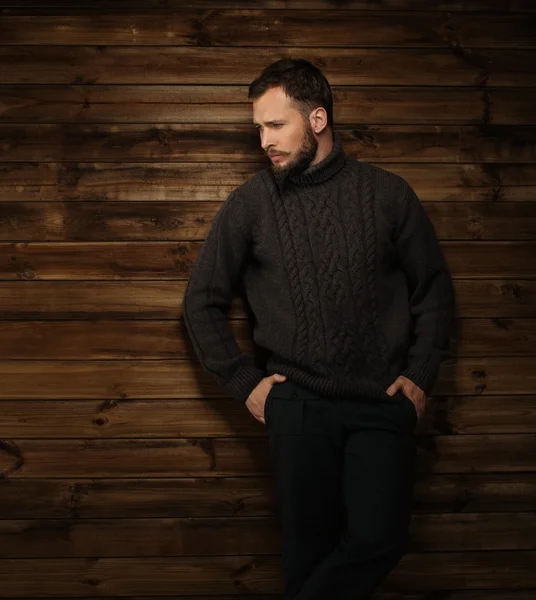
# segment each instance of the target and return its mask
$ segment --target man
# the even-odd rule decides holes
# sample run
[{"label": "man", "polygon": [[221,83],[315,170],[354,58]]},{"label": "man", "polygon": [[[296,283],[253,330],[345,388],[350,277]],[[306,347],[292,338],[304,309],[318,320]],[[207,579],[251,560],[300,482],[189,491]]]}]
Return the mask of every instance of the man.
[{"label": "man", "polygon": [[[448,356],[449,331],[455,305],[452,281],[433,226],[414,191],[402,177],[344,154],[340,136],[333,131],[332,100],[330,85],[317,67],[302,59],[285,59],[268,66],[250,86],[254,123],[271,164],[231,192],[217,214],[189,279],[183,303],[183,317],[201,364],[267,428],[283,529],[284,600],[359,600],[369,597],[402,556],[407,547],[416,447],[413,432],[436,380],[441,362]],[[242,283],[254,317],[254,342],[266,352],[266,365],[257,365],[250,355],[240,352],[225,318],[236,284]]]}]

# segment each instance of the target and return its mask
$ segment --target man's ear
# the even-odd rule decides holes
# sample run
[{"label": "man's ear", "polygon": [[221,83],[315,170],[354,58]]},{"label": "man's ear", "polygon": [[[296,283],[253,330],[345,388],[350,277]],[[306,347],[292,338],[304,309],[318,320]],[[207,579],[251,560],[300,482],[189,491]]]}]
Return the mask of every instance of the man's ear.
[{"label": "man's ear", "polygon": [[309,118],[310,124],[312,129],[314,133],[318,135],[323,132],[327,125],[327,113],[323,107],[317,107],[310,113]]}]

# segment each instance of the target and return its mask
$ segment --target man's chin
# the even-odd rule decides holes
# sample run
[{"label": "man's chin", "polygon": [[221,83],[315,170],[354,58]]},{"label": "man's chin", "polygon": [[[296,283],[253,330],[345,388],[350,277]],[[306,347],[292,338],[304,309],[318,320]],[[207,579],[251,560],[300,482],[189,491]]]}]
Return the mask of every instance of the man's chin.
[{"label": "man's chin", "polygon": [[289,176],[293,176],[298,175],[305,171],[309,165],[307,164],[293,163],[281,165],[275,164],[277,163],[272,163],[271,167],[274,175],[280,179],[285,179]]}]

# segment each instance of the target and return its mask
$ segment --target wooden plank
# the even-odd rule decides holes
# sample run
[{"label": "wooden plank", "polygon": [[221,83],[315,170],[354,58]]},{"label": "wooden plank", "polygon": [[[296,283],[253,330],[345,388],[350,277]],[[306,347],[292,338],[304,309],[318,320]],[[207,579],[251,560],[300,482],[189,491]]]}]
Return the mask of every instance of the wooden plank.
[{"label": "wooden plank", "polygon": [[[189,478],[117,479],[0,479],[0,508],[3,518],[36,518],[41,519],[73,517],[78,519],[123,517],[173,517],[258,516],[275,514],[277,503],[270,474],[265,476]],[[440,476],[446,478],[444,486],[430,475],[431,482],[423,489],[421,504],[436,506],[459,506],[461,497],[473,500],[472,507],[483,505],[483,510],[522,510],[536,486],[536,474],[505,474],[492,476],[480,475]],[[513,495],[505,499],[505,486],[513,487]],[[459,477],[460,482],[450,481],[449,477]]]},{"label": "wooden plank", "polygon": [[[182,314],[181,300],[184,294],[185,281],[163,281],[155,280],[138,282],[122,281],[62,281],[32,281],[0,282],[0,320],[55,320],[59,319],[78,320],[140,319],[179,319]],[[520,279],[456,279],[454,283],[459,317],[498,318],[502,320],[519,317],[536,318],[536,280]],[[232,299],[229,318],[244,317],[246,313],[243,303],[238,296]]]},{"label": "wooden plank", "polygon": [[[2,102],[0,122],[5,123],[156,123],[210,123],[223,124],[252,123],[252,104],[247,99],[247,86],[145,85],[10,85],[0,87]],[[497,125],[530,125],[536,123],[533,107],[536,102],[536,90],[526,87],[521,94],[518,88],[416,87],[384,86],[333,86],[334,118],[336,125],[365,125],[383,123],[395,124],[460,125],[492,124]]]},{"label": "wooden plank", "polygon": [[[0,81],[5,84],[226,84],[250,84],[259,74],[258,48],[206,47],[167,47],[164,52],[161,47],[111,46],[33,46],[0,46]],[[321,66],[331,85],[372,85],[505,86],[534,87],[536,83],[535,52],[530,49],[467,48],[460,52],[454,52],[449,48],[428,49],[422,48],[321,48],[294,47],[286,49],[268,48],[263,54],[263,60],[268,64],[282,58],[299,56]]]},{"label": "wooden plank", "polygon": [[[533,600],[533,596],[534,592],[530,590],[506,590],[478,590],[474,591],[458,590],[450,590],[448,594],[448,600]],[[230,595],[199,595],[195,595],[135,596],[128,596],[129,600],[216,600],[237,600],[236,594]],[[376,592],[374,596],[374,600],[430,600],[430,592],[395,592]],[[265,594],[260,595],[254,594],[248,594],[248,600],[280,600],[281,595]],[[118,596],[110,597],[106,597],[99,595],[99,600],[116,600]],[[94,600],[95,596],[82,598],[77,595],[77,600]],[[23,598],[17,595],[16,600],[36,600],[36,597],[28,598]],[[15,600],[15,598],[2,597],[8,600]]]},{"label": "wooden plank", "polygon": [[[209,398],[226,396],[224,389],[208,374],[193,356],[191,360],[96,360],[92,361],[60,360],[0,360],[1,399],[11,400],[20,399],[98,399],[109,401],[143,399],[165,399],[203,397]],[[536,387],[535,357],[512,356],[508,357],[473,357],[450,359],[443,363],[439,380],[434,391],[434,395],[499,394],[533,394]]]},{"label": "wooden plank", "polygon": [[[246,555],[233,557],[188,557],[122,558],[4,559],[0,561],[0,574],[3,584],[0,597],[32,595],[33,597],[56,596],[84,597],[102,587],[113,596],[136,596],[176,594],[178,588],[184,594],[204,595],[219,594],[273,594],[282,592],[282,565],[279,556]],[[487,552],[437,552],[405,555],[379,588],[380,592],[407,590],[475,590],[500,589],[516,591],[533,590],[536,586],[536,551],[491,551]],[[499,596],[503,600],[508,596]]]},{"label": "wooden plank", "polygon": [[[0,240],[49,241],[100,241],[197,240],[205,238],[221,203],[173,202],[79,202],[54,203],[13,201],[0,203]],[[440,240],[536,240],[536,202],[502,202],[488,203],[438,202],[423,202],[423,206],[431,221]]]},{"label": "wooden plank", "polygon": [[[54,202],[59,201],[71,202],[110,201],[129,202],[148,201],[223,201],[236,186],[223,184],[218,186],[172,183],[162,182],[158,184],[151,184],[120,182],[116,185],[69,186],[62,182],[52,186],[28,183],[22,178],[21,183],[14,185],[0,184],[0,201]],[[413,185],[422,201],[449,201],[493,203],[499,201],[504,202],[533,202],[536,195],[536,185],[498,186],[491,185],[474,187],[448,185],[447,181],[439,181],[438,187],[433,187],[433,176],[457,176],[448,165],[443,165],[443,171],[434,168],[427,176],[424,169],[411,168],[413,181],[417,180],[418,186]],[[403,175],[402,169],[398,169],[399,174]]]},{"label": "wooden plank", "polygon": [[[516,591],[510,590],[488,590],[466,591],[454,590],[448,592],[448,600],[533,600],[533,591],[527,590]],[[195,595],[135,596],[128,596],[129,600],[237,600],[236,594],[230,595],[199,595]],[[376,592],[374,596],[374,600],[430,600],[430,592],[398,592]],[[265,594],[260,595],[252,594],[247,595],[248,600],[280,600],[281,595]],[[2,597],[8,600],[36,600],[36,597],[28,598],[23,598],[17,595],[16,599],[12,598]],[[116,600],[118,596],[110,597],[106,597],[99,595],[99,600]],[[77,600],[94,600],[95,596],[82,598],[77,595]]]},{"label": "wooden plank", "polygon": [[[204,8],[227,9],[251,9],[251,0],[165,0],[165,4],[160,0],[94,0],[90,2],[86,0],[4,0],[2,6],[10,9],[10,14],[24,14],[28,13],[35,14],[44,9],[53,14],[54,9],[61,9],[62,15],[68,7],[70,14],[75,9],[99,9],[99,11],[115,9],[127,9],[138,8],[153,12],[163,8],[170,9],[199,9]],[[473,12],[534,12],[534,6],[530,0],[438,0],[432,3],[427,0],[381,0],[381,8],[388,10],[401,10]],[[333,3],[329,0],[259,0],[255,3],[257,8],[283,10],[287,9],[320,10],[333,10]],[[344,10],[362,10],[377,11],[377,3],[369,0],[344,0]]]},{"label": "wooden plank", "polygon": [[[26,478],[0,479],[0,511],[4,519],[99,518],[150,518],[260,516],[277,515],[277,501],[271,473],[261,476],[190,478],[153,478],[61,479],[56,477],[44,479]],[[416,514],[441,513],[457,513],[533,511],[536,488],[536,473],[470,473],[442,474],[419,473],[416,479],[412,509]]]},{"label": "wooden plank", "polygon": [[[45,201],[49,203],[60,200],[68,202],[81,201],[85,203],[99,201],[107,203],[128,201],[147,202],[195,201],[198,210],[204,210],[201,201],[212,201],[214,197],[225,199],[230,191],[251,178],[262,169],[268,167],[265,162],[249,163],[160,162],[156,163],[68,163],[47,162],[43,163],[0,163],[0,195],[7,201]],[[389,162],[377,166],[407,179],[424,203],[433,201],[495,204],[522,201],[533,203],[536,197],[536,170],[533,165],[485,164],[436,164],[414,163],[409,164]]]},{"label": "wooden plank", "polygon": [[[93,558],[118,557],[148,557],[225,556],[249,554],[267,555],[282,553],[282,534],[280,522],[276,516],[262,517],[189,518],[167,519],[142,518],[134,519],[54,519],[0,520],[0,559],[23,558],[73,558],[89,556]],[[484,513],[433,515],[412,515],[408,552],[518,550],[535,550],[536,512],[522,513]]]},{"label": "wooden plank", "polygon": [[[117,401],[103,402],[99,400],[4,400],[0,401],[0,438],[12,437],[34,439],[57,438],[132,438],[216,436],[250,436],[252,432],[252,416],[245,407],[231,400],[165,400],[161,399]],[[415,432],[421,435],[454,434],[462,435],[475,434],[519,434],[536,433],[536,395],[516,396],[489,396],[435,397],[430,399],[424,415]]]},{"label": "wooden plank", "polygon": [[177,9],[154,12],[129,11],[127,20],[123,11],[93,11],[54,15],[41,10],[37,19],[35,10],[31,15],[6,13],[0,23],[0,38],[5,45],[33,44],[54,45],[160,45],[262,47],[276,45],[280,47],[304,46],[345,48],[376,46],[405,47],[457,47],[536,48],[534,21],[530,15],[512,14],[480,14],[478,19],[471,18],[469,14],[454,15],[450,13],[366,11],[359,13],[343,10],[320,11],[308,10],[306,14],[300,10],[242,10],[224,9],[215,11],[183,10]]},{"label": "wooden plank", "polygon": [[[38,321],[32,320],[0,321],[0,359],[164,359],[169,358],[182,359],[191,357],[190,343],[186,341],[188,336],[181,320],[117,320],[102,318],[89,321]],[[520,356],[533,355],[536,344],[536,319],[457,318],[453,328],[452,345],[455,355],[459,357],[476,357],[509,355]],[[254,353],[254,345],[250,323],[242,319],[229,319],[229,325],[240,349],[245,352]]]},{"label": "wooden plank", "polygon": [[[0,559],[13,558],[50,558],[90,556],[94,558],[113,557],[175,557],[247,554],[267,555],[281,552],[281,532],[276,517],[267,517],[246,517],[166,519],[123,519],[55,520],[0,520]],[[482,537],[482,543],[493,544],[493,518],[489,515],[482,522],[490,522],[490,535]],[[516,514],[509,515],[499,514],[495,520],[511,519],[510,531],[516,531]],[[526,518],[524,531],[527,536],[531,529],[530,519]],[[438,529],[440,544],[442,529],[440,521]],[[502,549],[510,549],[507,538]],[[471,525],[469,521],[467,530],[480,528]],[[452,529],[457,529],[454,520]]]},{"label": "wooden plank", "polygon": [[[167,161],[194,162],[251,162],[258,163],[264,159],[257,132],[250,125],[186,124],[157,125],[139,124],[98,125],[70,124],[27,124],[0,124],[0,161],[5,162],[135,162],[140,161],[146,163]],[[431,125],[358,125],[354,127],[334,127],[342,139],[345,153],[362,161],[381,164],[385,162],[410,163],[431,163],[430,169],[438,168],[432,163],[443,163],[448,170],[453,167],[447,163],[473,163],[474,168],[479,168],[476,163],[531,164],[536,163],[536,127],[528,125],[435,126]],[[493,165],[500,170],[501,165]]]},{"label": "wooden plank", "polygon": [[[494,512],[500,511],[508,513],[515,511],[533,511],[536,480],[530,473],[480,473],[442,474],[436,475],[422,472],[416,476],[412,509],[416,513],[441,513],[453,511],[457,513]],[[93,488],[101,489],[96,485],[81,488],[81,504],[84,504],[88,496],[83,494],[87,489],[90,496]]]},{"label": "wooden plank", "polygon": [[[146,201],[181,201],[185,200],[198,202],[211,201],[223,201],[236,186],[223,183],[219,186],[202,184],[198,185],[193,184],[175,185],[164,183],[144,185],[141,181],[141,189],[139,184],[132,185],[124,182],[116,185],[91,188],[66,185],[62,183],[52,186],[28,183],[23,178],[19,184],[9,185],[0,185],[0,201],[43,201],[48,202],[59,201],[101,201],[105,200],[116,201],[135,201],[141,197]],[[536,186],[533,193],[528,185],[528,191],[521,187],[513,187],[501,188],[501,201],[519,200],[517,201],[532,200],[536,194]],[[496,190],[490,187],[476,189],[473,196],[485,201],[490,200],[497,195]]]},{"label": "wooden plank", "polygon": [[[502,590],[478,590],[474,591],[460,590],[450,590],[448,593],[448,600],[533,600],[533,596],[534,592],[530,590]],[[199,595],[194,595],[136,596],[128,595],[129,600],[237,600],[236,594],[230,595]],[[392,592],[376,592],[374,596],[374,600],[430,600],[430,591],[418,592],[412,592],[394,591]],[[248,594],[247,600],[280,600],[281,594],[276,595],[267,593],[262,595],[252,594]],[[15,598],[2,597],[6,600],[36,600],[35,596],[31,598],[18,596]],[[116,600],[118,596],[108,597],[98,595],[99,600]],[[82,598],[77,596],[77,600],[94,600],[95,596]]]},{"label": "wooden plank", "polygon": [[[0,441],[0,478],[71,477],[83,478],[154,477],[170,477],[187,476],[208,477],[264,475],[273,472],[270,452],[263,425],[252,417],[251,438],[208,438],[92,439],[12,439]],[[444,435],[418,437],[419,448],[416,472],[422,474],[433,474],[483,472],[513,473],[518,472],[536,472],[536,465],[533,458],[536,451],[536,436],[530,434]]]},{"label": "wooden plank", "polygon": [[[9,281],[79,280],[83,272],[83,280],[127,280],[131,281],[147,279],[172,280],[187,279],[204,241],[170,242],[156,240],[151,242],[138,241],[108,242],[0,242],[0,280]],[[442,240],[440,244],[452,275],[457,278],[532,278],[536,276],[536,241],[456,241]]]}]

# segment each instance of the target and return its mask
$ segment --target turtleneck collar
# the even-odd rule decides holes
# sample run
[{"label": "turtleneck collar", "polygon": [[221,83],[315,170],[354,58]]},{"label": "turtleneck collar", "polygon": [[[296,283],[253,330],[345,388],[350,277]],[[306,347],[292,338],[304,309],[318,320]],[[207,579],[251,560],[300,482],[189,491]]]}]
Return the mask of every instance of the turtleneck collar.
[{"label": "turtleneck collar", "polygon": [[340,136],[337,132],[333,132],[333,146],[329,154],[321,161],[309,167],[300,174],[288,176],[289,181],[296,185],[316,184],[324,181],[339,171],[344,165],[346,157],[342,145],[342,140]]}]

